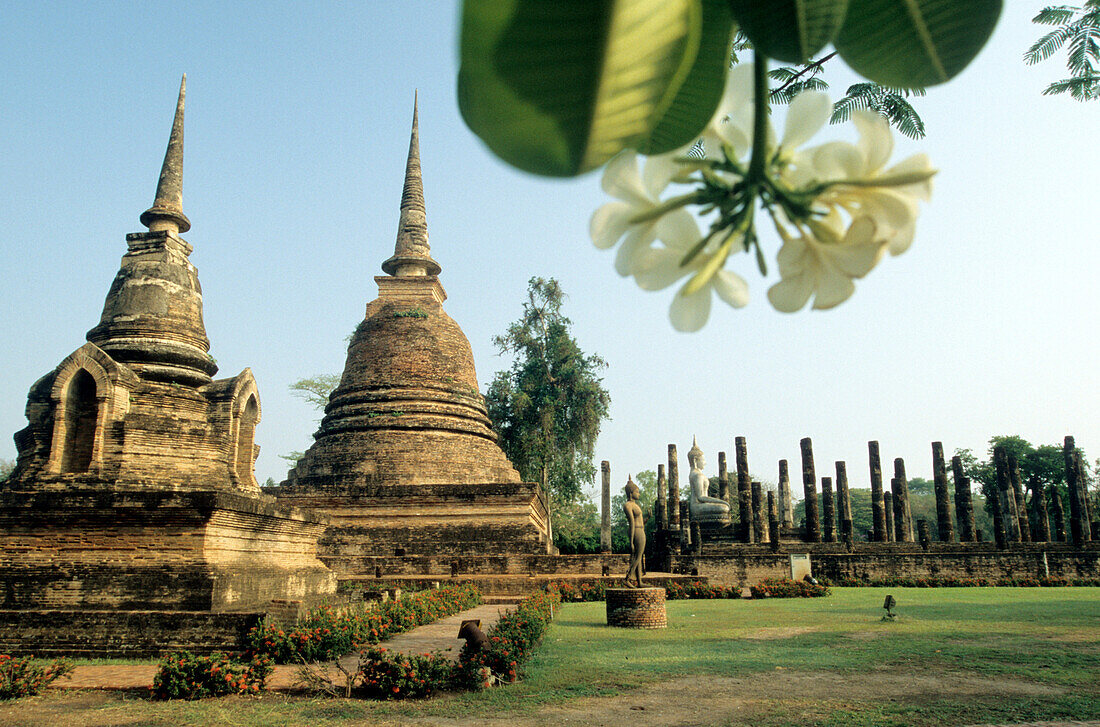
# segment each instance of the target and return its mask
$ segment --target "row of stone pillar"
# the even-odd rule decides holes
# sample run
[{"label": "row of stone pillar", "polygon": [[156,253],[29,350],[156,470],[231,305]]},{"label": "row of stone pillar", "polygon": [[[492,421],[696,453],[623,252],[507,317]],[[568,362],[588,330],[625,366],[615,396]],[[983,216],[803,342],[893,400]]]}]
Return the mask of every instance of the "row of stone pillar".
[{"label": "row of stone pillar", "polygon": [[[997,480],[997,499],[994,510],[994,535],[998,543],[1067,541],[1062,502],[1056,490],[1046,493],[1040,481],[1029,482],[1035,514],[1034,525],[1027,511],[1018,463],[1008,451],[996,446],[993,454]],[[762,491],[761,483],[750,480],[745,437],[735,437],[735,488],[731,486],[725,452],[719,452],[719,496],[739,513],[738,538],[745,543],[777,542],[780,529],[794,529],[788,460],[779,460],[778,493]],[[852,542],[852,514],[845,461],[835,461],[836,479],[821,477],[822,495],[819,512],[812,439],[804,438],[800,443],[805,509],[804,539],[809,542]],[[889,491],[884,490],[878,441],[868,441],[868,451],[872,513],[872,542],[915,542],[915,537],[904,459],[896,457]],[[975,528],[971,486],[958,455],[951,462],[954,479],[953,503],[947,479],[943,445],[933,441],[932,451],[937,533],[941,543],[981,541],[981,533]],[[668,504],[680,505],[678,458],[676,444],[668,444],[668,465],[658,465],[655,513],[657,531],[683,532],[685,544],[693,541],[688,509]],[[1070,541],[1077,546],[1092,539],[1085,464],[1070,435],[1063,445],[1070,504]],[[602,462],[602,486],[601,551],[610,552],[610,464]],[[1056,531],[1051,534],[1046,502],[1049,496]],[[952,517],[952,508],[958,525],[957,533]]]}]

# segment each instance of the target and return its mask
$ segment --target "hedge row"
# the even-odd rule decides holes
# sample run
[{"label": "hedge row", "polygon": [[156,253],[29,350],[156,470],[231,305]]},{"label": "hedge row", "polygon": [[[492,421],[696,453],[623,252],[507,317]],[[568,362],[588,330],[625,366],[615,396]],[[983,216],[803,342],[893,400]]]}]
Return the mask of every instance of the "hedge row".
[{"label": "hedge row", "polygon": [[152,687],[152,697],[156,699],[193,699],[231,694],[256,694],[262,689],[273,669],[271,657],[261,654],[255,654],[246,662],[234,659],[222,653],[216,653],[206,656],[198,656],[184,651],[170,654],[161,659]]},{"label": "hedge row", "polygon": [[5,654],[0,654],[0,701],[38,694],[40,690],[60,677],[70,675],[73,670],[73,665],[65,659],[56,660],[44,667],[36,666],[33,662],[33,657],[15,657]]},{"label": "hedge row", "polygon": [[[817,597],[830,595],[827,586],[813,584],[787,579],[766,579],[749,588],[754,598]],[[678,581],[671,581],[665,587],[667,600],[698,599],[735,599],[741,597],[741,589],[733,586],[712,585],[701,581],[692,581],[685,583]],[[589,602],[605,600],[607,586],[603,581],[590,582],[586,581],[581,583],[561,582],[552,582],[547,588],[548,592],[557,593],[562,602]]]},{"label": "hedge row", "polygon": [[1100,578],[1076,578],[1046,577],[1042,578],[1026,576],[993,579],[964,577],[909,577],[895,576],[891,577],[865,579],[861,578],[843,577],[827,581],[831,585],[841,587],[914,587],[923,588],[946,587],[1056,587],[1079,586],[1100,586]]},{"label": "hedge row", "polygon": [[487,645],[475,654],[464,647],[457,665],[440,653],[409,655],[391,652],[379,647],[372,647],[361,654],[357,681],[359,685],[352,692],[357,696],[379,699],[402,699],[424,697],[443,690],[486,688],[494,684],[515,682],[519,677],[521,666],[542,639],[551,622],[559,600],[555,594],[539,593],[526,599],[513,611],[504,615],[487,633]]},{"label": "hedge row", "polygon": [[369,611],[353,613],[338,611],[330,607],[317,608],[290,627],[268,622],[250,630],[248,636],[250,652],[269,655],[277,663],[283,664],[335,659],[364,645],[375,644],[391,636],[473,607],[480,603],[480,593],[472,584],[459,584],[439,589],[405,594],[400,600],[375,605]]}]

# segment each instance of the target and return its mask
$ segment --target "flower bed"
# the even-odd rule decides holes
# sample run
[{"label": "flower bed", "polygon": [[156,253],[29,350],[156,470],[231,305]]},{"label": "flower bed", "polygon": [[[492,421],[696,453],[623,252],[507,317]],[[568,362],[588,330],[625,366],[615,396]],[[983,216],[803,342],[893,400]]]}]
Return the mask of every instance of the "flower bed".
[{"label": "flower bed", "polygon": [[805,581],[796,581],[789,579],[765,579],[749,588],[754,598],[791,598],[800,597],[804,598],[829,596],[829,586],[819,583],[809,583]]},{"label": "flower bed", "polygon": [[541,592],[528,597],[512,612],[501,616],[500,620],[487,632],[488,642],[481,651],[474,653],[463,647],[455,677],[455,686],[474,689],[483,688],[499,682],[509,683],[518,680],[522,663],[529,657],[531,652],[541,641],[552,620],[556,609],[560,603],[560,596],[554,592]]},{"label": "flower bed", "polygon": [[456,666],[450,659],[436,653],[409,655],[389,651],[381,647],[371,647],[361,654],[357,679],[358,686],[353,693],[357,696],[376,699],[401,699],[426,697],[436,692],[450,688],[455,684]]},{"label": "flower bed", "polygon": [[966,577],[906,577],[896,576],[883,578],[865,579],[843,577],[830,582],[831,585],[842,587],[913,587],[922,588],[945,587],[1037,587],[1095,586],[1100,586],[1100,579],[1092,578],[1075,578],[1047,577],[1041,578],[1026,576],[993,579]]},{"label": "flower bed", "polygon": [[156,699],[194,699],[231,694],[254,694],[260,691],[272,671],[272,660],[268,655],[254,654],[249,661],[240,661],[219,653],[199,657],[185,651],[169,654],[160,661],[152,688],[152,697]]},{"label": "flower bed", "polygon": [[[826,586],[793,581],[789,579],[766,579],[751,587],[753,598],[813,597],[826,596],[829,592]],[[732,599],[741,597],[741,589],[731,586],[712,585],[701,581],[691,581],[686,583],[671,581],[665,587],[667,600],[702,599]],[[589,602],[605,600],[606,586],[603,582],[582,582],[578,584],[566,582],[550,583],[547,590],[558,594],[562,602]]]},{"label": "flower bed", "polygon": [[323,607],[312,611],[292,626],[267,623],[249,630],[248,641],[251,651],[271,656],[276,663],[306,662],[332,659],[351,652],[359,645],[375,644],[394,634],[403,632],[478,605],[481,598],[479,591],[471,584],[461,584],[440,589],[409,593],[399,600],[376,605],[368,611],[355,613],[341,612],[331,607]]},{"label": "flower bed", "polygon": [[55,660],[45,667],[35,666],[32,657],[15,657],[5,654],[0,654],[0,700],[4,700],[36,695],[43,688],[60,677],[70,675],[74,666],[67,660]]}]

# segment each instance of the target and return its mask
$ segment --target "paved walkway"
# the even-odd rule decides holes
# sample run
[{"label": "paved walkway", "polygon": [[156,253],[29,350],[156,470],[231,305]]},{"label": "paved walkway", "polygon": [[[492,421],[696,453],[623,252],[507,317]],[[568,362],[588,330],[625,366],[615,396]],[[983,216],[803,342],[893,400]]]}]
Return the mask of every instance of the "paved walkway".
[{"label": "paved walkway", "polygon": [[[480,619],[482,629],[486,630],[498,620],[500,615],[514,609],[516,604],[485,604],[395,636],[379,644],[389,650],[402,653],[419,654],[440,650],[456,662],[463,643],[457,636],[461,621],[468,619]],[[147,690],[151,687],[156,671],[156,665],[145,664],[135,665],[114,664],[77,666],[70,679],[62,679],[52,683],[51,688],[68,689]],[[275,667],[266,688],[273,691],[299,691],[299,667],[295,665],[280,665]],[[354,672],[358,663],[358,655],[352,654],[339,660],[343,668]],[[336,685],[344,682],[344,676],[336,669],[328,665],[323,671]]]}]

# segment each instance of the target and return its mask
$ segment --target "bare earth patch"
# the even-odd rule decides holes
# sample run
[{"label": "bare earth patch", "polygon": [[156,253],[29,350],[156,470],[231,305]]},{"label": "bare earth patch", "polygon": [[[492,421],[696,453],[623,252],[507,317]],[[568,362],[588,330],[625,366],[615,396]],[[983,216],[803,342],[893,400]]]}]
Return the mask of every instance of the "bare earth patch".
[{"label": "bare earth patch", "polygon": [[[1045,696],[1061,694],[1064,690],[1040,684],[1008,678],[992,679],[959,672],[945,672],[932,675],[906,674],[891,669],[862,674],[838,674],[830,672],[795,672],[778,669],[772,673],[741,678],[702,677],[682,678],[651,684],[621,696],[580,698],[563,704],[545,706],[530,715],[486,714],[464,718],[427,717],[410,719],[392,718],[347,724],[410,724],[452,727],[523,727],[575,725],[598,727],[649,727],[727,724],[749,725],[775,701],[830,701],[896,700],[917,703],[954,697]],[[90,727],[124,727],[169,724],[146,716],[134,718],[118,695],[105,692],[67,691],[0,705],[0,727],[59,727],[70,724]],[[260,705],[241,701],[242,712]]]},{"label": "bare earth patch", "polygon": [[1062,690],[1035,683],[1009,679],[992,679],[948,672],[930,676],[878,672],[873,675],[846,675],[823,672],[791,672],[778,670],[773,674],[744,678],[699,677],[679,679],[652,684],[623,696],[582,698],[565,704],[545,707],[529,717],[500,716],[463,719],[428,718],[421,723],[454,727],[510,727],[573,724],[606,727],[624,727],[678,725],[753,724],[752,714],[772,700],[798,699],[815,700],[905,700],[911,702],[963,696],[1039,696],[1061,694]]},{"label": "bare earth patch", "polygon": [[767,640],[791,638],[797,636],[818,631],[821,627],[766,627],[754,630],[751,634],[746,636],[746,640]]}]

